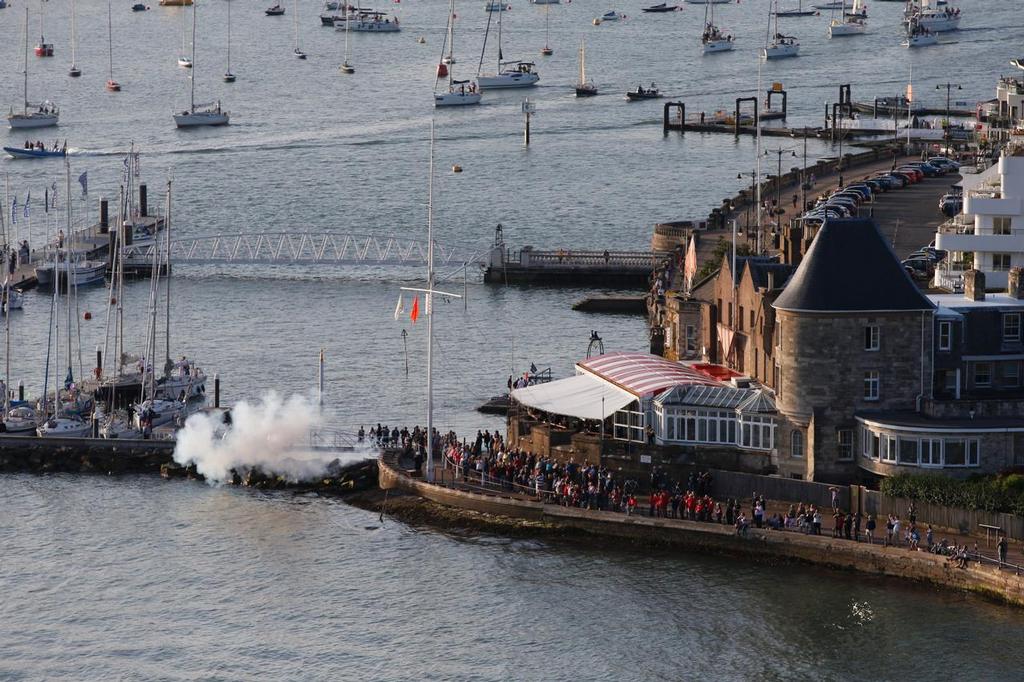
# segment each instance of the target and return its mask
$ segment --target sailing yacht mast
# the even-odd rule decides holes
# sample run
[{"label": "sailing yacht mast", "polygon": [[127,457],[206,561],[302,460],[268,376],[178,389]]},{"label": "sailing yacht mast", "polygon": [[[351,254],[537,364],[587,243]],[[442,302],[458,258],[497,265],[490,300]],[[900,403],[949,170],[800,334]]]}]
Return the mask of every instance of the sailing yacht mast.
[{"label": "sailing yacht mast", "polygon": [[73,0],[71,2],[71,54],[72,58],[68,76],[75,77],[81,76],[81,71],[76,64],[77,25],[76,16],[76,2]]},{"label": "sailing yacht mast", "polygon": [[502,21],[503,11],[498,11],[498,53],[496,73],[501,73],[501,69],[503,57],[501,43],[502,33]]},{"label": "sailing yacht mast", "polygon": [[171,288],[170,251],[171,211],[171,189],[172,181],[168,177],[167,187],[164,228],[165,233],[166,287],[165,291],[166,297],[165,342],[165,366],[164,370],[165,376],[169,376],[173,365],[170,353],[170,340]]},{"label": "sailing yacht mast", "polygon": [[24,114],[28,116],[28,57],[29,53],[28,46],[29,16],[29,11],[26,5],[25,24],[24,64],[23,75],[24,73]]},{"label": "sailing yacht mast", "polygon": [[190,85],[190,102],[189,113],[195,113],[194,94],[195,54],[196,40],[196,20],[197,8],[193,7],[192,14],[193,18],[192,27],[191,63],[192,69],[189,75]]},{"label": "sailing yacht mast", "polygon": [[230,62],[231,48],[231,0],[227,0],[227,66],[226,71],[223,77],[224,82],[235,82],[235,77],[231,70]]},{"label": "sailing yacht mast", "polygon": [[298,0],[295,0],[293,12],[294,34],[295,45],[293,53],[298,59],[302,60],[306,59],[306,54],[300,49],[299,44]]},{"label": "sailing yacht mast", "polygon": [[113,79],[112,68],[112,30],[111,7],[111,2],[108,0],[108,54],[109,76],[106,86],[107,91],[115,92],[120,91],[120,85]]}]

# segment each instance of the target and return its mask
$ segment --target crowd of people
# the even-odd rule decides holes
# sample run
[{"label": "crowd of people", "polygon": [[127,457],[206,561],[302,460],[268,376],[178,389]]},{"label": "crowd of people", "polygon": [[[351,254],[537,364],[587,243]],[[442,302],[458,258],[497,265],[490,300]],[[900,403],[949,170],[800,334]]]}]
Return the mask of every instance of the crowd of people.
[{"label": "crowd of people", "polygon": [[[560,461],[508,445],[499,431],[478,431],[474,440],[460,439],[453,431],[443,434],[433,431],[433,449],[440,465],[452,471],[453,480],[469,487],[493,487],[542,499],[546,502],[563,506],[734,526],[737,535],[746,536],[750,528],[797,532],[822,536],[828,515],[832,517],[832,538],[924,551],[948,557],[948,561],[962,568],[980,555],[976,542],[972,549],[945,539],[937,540],[930,524],[918,525],[916,506],[911,503],[904,522],[900,515],[887,515],[882,529],[875,515],[842,510],[838,488],[831,488],[831,509],[805,503],[792,504],[784,511],[770,511],[764,494],[754,493],[746,506],[737,499],[716,499],[713,495],[713,479],[710,472],[691,472],[685,480],[673,480],[663,468],[653,466],[649,477],[645,508],[638,502],[638,483],[624,478],[621,472],[587,462]],[[417,425],[412,430],[378,424],[369,430],[369,439],[380,446],[398,448],[413,459],[416,469],[420,471],[425,457],[426,431]],[[997,546],[1000,561],[1006,563],[1007,540],[1000,536]],[[368,437],[361,426],[358,437],[361,442]]]}]

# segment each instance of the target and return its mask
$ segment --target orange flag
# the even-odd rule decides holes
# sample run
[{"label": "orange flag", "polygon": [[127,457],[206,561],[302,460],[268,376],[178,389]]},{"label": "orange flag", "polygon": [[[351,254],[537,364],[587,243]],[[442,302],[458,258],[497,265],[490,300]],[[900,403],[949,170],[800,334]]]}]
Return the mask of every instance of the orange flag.
[{"label": "orange flag", "polygon": [[418,294],[414,299],[411,310],[410,317],[413,324],[415,324],[419,315],[419,311]]}]

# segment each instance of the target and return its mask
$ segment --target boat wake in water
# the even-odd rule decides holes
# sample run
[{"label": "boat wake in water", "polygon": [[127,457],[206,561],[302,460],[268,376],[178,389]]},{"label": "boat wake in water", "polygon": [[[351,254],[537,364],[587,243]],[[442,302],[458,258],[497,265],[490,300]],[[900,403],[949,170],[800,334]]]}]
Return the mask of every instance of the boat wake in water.
[{"label": "boat wake in water", "polygon": [[246,470],[256,468],[269,475],[283,476],[294,481],[304,481],[322,477],[330,463],[340,458],[365,459],[367,452],[341,453],[337,450],[311,447],[310,442],[321,421],[318,407],[305,396],[294,395],[285,400],[271,391],[255,404],[244,401],[237,402],[230,410],[230,423],[225,424],[222,413],[198,413],[190,416],[178,437],[173,460],[184,466],[193,464],[209,483],[216,484],[231,480],[233,470],[241,474]]}]

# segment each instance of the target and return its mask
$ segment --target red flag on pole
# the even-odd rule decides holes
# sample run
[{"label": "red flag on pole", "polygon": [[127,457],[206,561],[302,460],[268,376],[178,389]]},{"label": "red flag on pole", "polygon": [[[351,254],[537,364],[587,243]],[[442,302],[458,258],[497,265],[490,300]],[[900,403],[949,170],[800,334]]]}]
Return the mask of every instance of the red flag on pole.
[{"label": "red flag on pole", "polygon": [[419,316],[419,309],[418,294],[414,299],[411,310],[410,317],[413,324],[415,324]]}]

